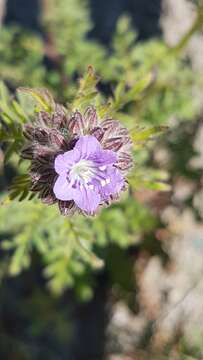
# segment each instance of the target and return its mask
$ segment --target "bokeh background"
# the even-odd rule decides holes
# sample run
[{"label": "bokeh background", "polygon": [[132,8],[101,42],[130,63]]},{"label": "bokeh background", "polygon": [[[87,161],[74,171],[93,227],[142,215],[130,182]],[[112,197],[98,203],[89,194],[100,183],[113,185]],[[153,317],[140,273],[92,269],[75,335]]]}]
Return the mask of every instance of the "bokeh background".
[{"label": "bokeh background", "polygon": [[[137,71],[144,72],[156,62],[156,71],[161,73],[156,90],[135,106],[127,107],[124,113],[136,116],[142,124],[154,125],[159,124],[169,125],[170,131],[155,141],[139,157],[138,161],[167,174],[171,188],[167,192],[154,188],[133,189],[128,200],[103,212],[95,226],[96,240],[106,250],[97,250],[98,254],[106,259],[106,267],[100,271],[84,270],[82,275],[74,269],[74,276],[63,281],[59,276],[47,284],[50,274],[50,269],[43,274],[43,261],[36,249],[32,250],[29,265],[24,258],[26,250],[18,254],[18,259],[12,260],[9,270],[7,261],[12,251],[4,252],[5,248],[0,251],[0,360],[40,360],[45,358],[51,360],[156,360],[203,359],[203,176],[203,121],[202,117],[203,69],[203,35],[198,30],[175,58],[169,59],[163,66],[161,56],[164,46],[175,47],[191,26],[197,15],[196,3],[185,0],[49,0],[0,0],[0,79],[4,81],[12,95],[19,86],[48,87],[61,102],[74,94],[78,77],[84,72],[88,64],[92,64],[103,79],[100,85],[101,91],[108,97],[120,80],[125,79],[129,87],[135,78]],[[48,232],[34,216],[26,220],[35,211],[32,206],[16,202],[11,206],[0,206],[0,239],[15,243],[18,234],[25,234],[30,222],[34,222],[29,240],[37,242],[33,232],[38,226],[42,244]],[[0,155],[1,172],[0,191],[4,195],[13,177],[18,171],[16,158],[3,167],[4,157],[9,155],[6,148],[2,145]]]}]

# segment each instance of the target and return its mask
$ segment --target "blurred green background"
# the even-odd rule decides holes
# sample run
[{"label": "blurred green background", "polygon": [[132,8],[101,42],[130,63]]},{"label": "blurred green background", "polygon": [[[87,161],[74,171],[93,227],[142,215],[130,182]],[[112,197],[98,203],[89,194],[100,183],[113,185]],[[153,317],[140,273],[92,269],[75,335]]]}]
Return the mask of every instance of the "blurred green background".
[{"label": "blurred green background", "polygon": [[[135,166],[128,193],[123,196],[121,201],[102,211],[96,219],[85,219],[79,216],[70,220],[62,218],[54,207],[47,207],[36,200],[7,201],[6,195],[13,178],[23,172],[23,168],[19,162],[16,135],[9,127],[0,131],[0,189],[1,193],[0,228],[0,360],[40,360],[46,358],[52,360],[116,360],[203,359],[203,284],[202,280],[203,268],[203,192],[202,188],[203,148],[202,96],[203,88],[203,36],[201,32],[203,14],[201,1],[173,0],[152,1],[126,0],[97,1],[75,0],[0,0],[0,124],[9,124],[8,114],[17,118],[19,109],[14,101],[17,87],[47,87],[59,102],[70,103],[77,92],[78,80],[91,64],[101,79],[98,86],[103,99],[113,98],[116,107],[123,103],[122,111],[117,110],[117,116],[127,126],[133,126],[143,129],[141,140],[145,137],[145,127],[169,126],[169,131],[144,143],[138,138],[134,152]],[[151,85],[135,96],[135,89],[140,80],[148,78],[149,74],[154,75]],[[89,253],[77,244],[78,235],[86,242],[93,253]],[[104,268],[98,269],[98,259],[105,260]]]}]

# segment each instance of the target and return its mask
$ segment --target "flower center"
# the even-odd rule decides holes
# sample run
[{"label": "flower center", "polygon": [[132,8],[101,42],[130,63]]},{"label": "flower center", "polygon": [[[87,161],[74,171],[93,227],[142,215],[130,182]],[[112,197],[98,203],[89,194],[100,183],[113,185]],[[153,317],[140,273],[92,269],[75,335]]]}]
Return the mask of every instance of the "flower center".
[{"label": "flower center", "polygon": [[83,183],[88,183],[95,174],[96,170],[95,166],[93,161],[82,159],[77,163],[73,165],[70,171],[70,177],[75,180],[80,181]]},{"label": "flower center", "polygon": [[93,180],[99,181],[102,187],[110,183],[110,179],[106,178],[105,171],[107,167],[104,165],[105,166],[101,166],[97,165],[94,161],[82,159],[77,163],[73,165],[69,173],[69,180],[72,186],[79,184],[80,186],[84,186],[93,190],[94,188],[92,181]]}]

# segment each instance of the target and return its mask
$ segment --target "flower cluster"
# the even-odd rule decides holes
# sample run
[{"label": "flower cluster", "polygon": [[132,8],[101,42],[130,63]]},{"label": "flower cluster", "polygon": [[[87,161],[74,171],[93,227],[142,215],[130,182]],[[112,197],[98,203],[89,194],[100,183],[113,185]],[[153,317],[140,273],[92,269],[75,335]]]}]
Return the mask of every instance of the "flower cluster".
[{"label": "flower cluster", "polygon": [[38,113],[36,121],[25,125],[24,134],[27,140],[26,146],[22,149],[22,157],[31,161],[30,174],[32,186],[30,191],[37,192],[40,199],[47,204],[51,204],[58,203],[59,209],[63,215],[69,215],[73,213],[77,210],[85,214],[92,215],[96,213],[100,206],[107,204],[119,197],[120,192],[126,188],[126,175],[132,165],[132,160],[130,152],[131,148],[131,142],[128,131],[118,121],[111,119],[99,120],[96,111],[94,107],[88,107],[83,115],[77,111],[70,116],[68,116],[64,108],[60,105],[56,105],[55,110],[52,114],[42,111]]}]

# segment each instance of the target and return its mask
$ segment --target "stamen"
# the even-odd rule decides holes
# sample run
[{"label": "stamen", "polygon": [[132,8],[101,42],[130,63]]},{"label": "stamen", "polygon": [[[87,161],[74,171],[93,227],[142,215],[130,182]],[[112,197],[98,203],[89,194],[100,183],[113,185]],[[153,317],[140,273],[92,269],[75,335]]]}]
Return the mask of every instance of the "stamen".
[{"label": "stamen", "polygon": [[106,170],[106,166],[105,165],[98,168],[101,170],[102,171]]},{"label": "stamen", "polygon": [[100,172],[101,171],[97,171],[96,173],[95,171],[94,178],[94,179],[99,180],[99,181],[103,179],[104,180],[106,180],[106,178],[105,174]]},{"label": "stamen", "polygon": [[100,182],[102,187],[104,187],[106,185],[106,181],[105,180],[101,180]]},{"label": "stamen", "polygon": [[106,170],[107,166],[105,165],[98,167],[95,165],[97,164],[92,161],[83,159],[77,163],[73,165],[69,173],[69,177],[72,184],[77,182],[81,190],[84,186],[87,189],[94,190],[94,186],[95,185],[91,184],[92,179],[99,181],[102,187],[110,183],[110,178],[106,178],[106,174],[103,172]]}]

